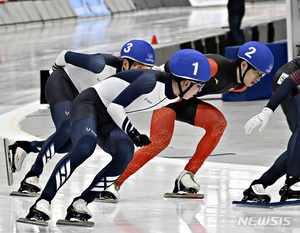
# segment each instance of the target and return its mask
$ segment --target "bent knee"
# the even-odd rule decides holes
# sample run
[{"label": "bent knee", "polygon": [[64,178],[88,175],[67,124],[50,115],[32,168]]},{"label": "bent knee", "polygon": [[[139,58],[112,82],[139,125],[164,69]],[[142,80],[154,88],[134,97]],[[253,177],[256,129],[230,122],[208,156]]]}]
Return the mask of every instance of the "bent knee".
[{"label": "bent knee", "polygon": [[94,151],[96,147],[97,141],[97,139],[93,136],[86,135],[82,137],[81,137],[76,144],[75,146],[74,144],[74,150],[76,150],[81,153],[79,154],[86,155],[91,155]]},{"label": "bent knee", "polygon": [[113,158],[116,159],[121,163],[127,164],[132,160],[134,152],[134,145],[130,139],[124,139],[126,138],[119,140],[116,146],[116,149],[114,154],[112,154]]},{"label": "bent knee", "polygon": [[227,121],[224,115],[218,109],[211,105],[208,104],[204,106],[206,107],[199,108],[197,111],[195,119],[195,126],[203,127],[206,131],[211,130],[215,130],[223,133],[227,126]]},{"label": "bent knee", "polygon": [[220,114],[213,116],[215,117],[210,118],[208,125],[207,123],[206,131],[211,130],[213,130],[215,132],[223,133],[225,130],[227,126],[227,121],[223,114],[220,111]]}]

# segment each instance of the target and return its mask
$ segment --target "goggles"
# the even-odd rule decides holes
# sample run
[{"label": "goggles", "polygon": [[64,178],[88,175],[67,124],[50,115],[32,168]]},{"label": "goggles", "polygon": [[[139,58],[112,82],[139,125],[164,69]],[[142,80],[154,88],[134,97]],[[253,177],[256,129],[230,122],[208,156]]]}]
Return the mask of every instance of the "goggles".
[{"label": "goggles", "polygon": [[202,89],[205,85],[205,82],[198,82],[189,80],[192,84],[196,84],[198,88],[198,89]]},{"label": "goggles", "polygon": [[253,68],[255,73],[256,73],[258,77],[263,78],[261,77],[265,76],[265,73],[262,72],[255,68]]}]

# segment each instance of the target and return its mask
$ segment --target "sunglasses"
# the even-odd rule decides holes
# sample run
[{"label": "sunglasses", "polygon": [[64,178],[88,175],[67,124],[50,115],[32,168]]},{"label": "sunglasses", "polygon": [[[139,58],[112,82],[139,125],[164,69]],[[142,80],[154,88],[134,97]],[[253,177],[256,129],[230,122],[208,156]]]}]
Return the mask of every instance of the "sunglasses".
[{"label": "sunglasses", "polygon": [[198,89],[202,89],[205,85],[205,82],[197,82],[189,80],[192,84],[196,84],[198,88]]}]

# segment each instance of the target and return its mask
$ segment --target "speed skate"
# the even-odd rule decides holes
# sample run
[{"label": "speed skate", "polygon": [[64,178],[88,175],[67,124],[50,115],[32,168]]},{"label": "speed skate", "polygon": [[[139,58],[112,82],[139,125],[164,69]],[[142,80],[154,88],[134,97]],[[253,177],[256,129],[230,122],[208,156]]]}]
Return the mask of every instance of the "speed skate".
[{"label": "speed skate", "polygon": [[58,225],[66,225],[77,226],[88,227],[92,227],[94,226],[94,222],[90,221],[86,221],[72,220],[63,219],[59,219],[56,223]]},{"label": "speed skate", "polygon": [[275,208],[287,206],[293,206],[300,205],[300,200],[294,200],[296,201],[291,201],[273,202],[268,203],[262,202],[253,202],[237,201],[233,201],[232,204],[238,207],[247,207],[264,208]]},{"label": "speed skate", "polygon": [[13,191],[9,194],[12,196],[16,196],[31,197],[39,197],[40,195],[39,193],[33,192],[25,192]]},{"label": "speed skate", "polygon": [[38,220],[33,218],[19,218],[17,221],[17,222],[22,223],[37,225],[42,226],[46,226],[44,227],[48,226],[48,222],[42,220]]},{"label": "speed skate", "polygon": [[93,201],[107,203],[118,203],[119,201],[119,200],[111,198],[97,198]]},{"label": "speed skate", "polygon": [[164,198],[177,198],[194,199],[202,199],[204,198],[204,194],[192,193],[180,192],[176,192],[178,193],[166,193],[164,194]]},{"label": "speed skate", "polygon": [[3,141],[4,152],[6,164],[7,179],[8,183],[9,186],[13,185],[13,158],[9,150],[9,140],[6,138],[4,138]]}]

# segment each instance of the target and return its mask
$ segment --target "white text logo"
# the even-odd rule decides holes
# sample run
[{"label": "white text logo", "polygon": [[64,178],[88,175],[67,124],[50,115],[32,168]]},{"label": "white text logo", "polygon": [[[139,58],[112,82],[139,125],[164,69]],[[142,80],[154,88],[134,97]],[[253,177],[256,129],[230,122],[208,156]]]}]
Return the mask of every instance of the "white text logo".
[{"label": "white text logo", "polygon": [[286,226],[291,225],[292,221],[292,217],[278,217],[275,216],[271,217],[239,217],[238,220],[237,225],[244,225],[250,226],[248,225],[259,226],[264,226],[268,225],[279,226]]}]

